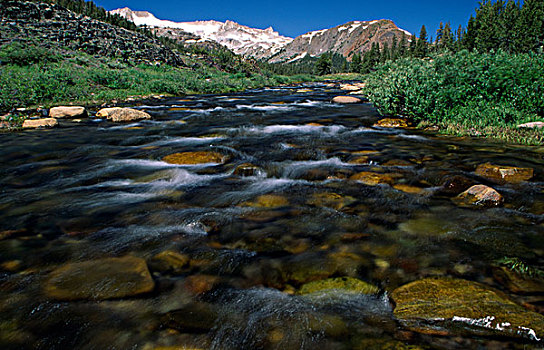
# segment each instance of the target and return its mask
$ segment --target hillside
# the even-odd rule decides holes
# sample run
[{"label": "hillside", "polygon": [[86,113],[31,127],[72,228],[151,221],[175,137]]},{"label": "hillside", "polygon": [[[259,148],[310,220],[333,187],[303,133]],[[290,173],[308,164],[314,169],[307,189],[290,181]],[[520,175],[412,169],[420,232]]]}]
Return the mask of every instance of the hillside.
[{"label": "hillside", "polygon": [[141,33],[132,31],[75,13],[55,4],[15,0],[3,0],[0,4],[0,44],[6,44],[14,41],[29,42],[34,41],[44,48],[63,51],[69,50],[82,51],[87,54],[120,59],[124,61],[130,61],[136,64],[141,63],[155,64],[160,62],[175,66],[185,66],[182,55],[163,45],[157,40]]},{"label": "hillside", "polygon": [[373,45],[378,44],[383,47],[387,44],[390,48],[395,39],[399,44],[403,39],[408,42],[411,35],[410,33],[397,27],[391,20],[375,20],[373,21],[353,21],[333,28],[310,32],[297,37],[290,43],[283,47],[281,51],[267,60],[271,63],[286,62],[291,63],[307,56],[311,56],[315,57],[327,52],[339,54],[350,60],[354,53],[364,53],[370,50]]}]

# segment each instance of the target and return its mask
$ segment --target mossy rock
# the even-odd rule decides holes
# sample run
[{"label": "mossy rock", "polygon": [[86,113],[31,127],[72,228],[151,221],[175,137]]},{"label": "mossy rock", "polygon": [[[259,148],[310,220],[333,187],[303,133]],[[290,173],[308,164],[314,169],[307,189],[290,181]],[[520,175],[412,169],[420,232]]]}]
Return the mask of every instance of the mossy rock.
[{"label": "mossy rock", "polygon": [[393,291],[391,297],[395,304],[394,315],[400,322],[404,326],[410,330],[426,334],[451,335],[460,335],[505,336],[517,338],[524,338],[534,341],[539,341],[544,335],[544,316],[526,309],[512,301],[504,294],[478,283],[460,279],[446,278],[426,278],[402,286]]},{"label": "mossy rock", "polygon": [[129,256],[121,258],[109,258],[68,264],[53,271],[45,285],[45,291],[48,296],[60,300],[72,300],[85,299],[98,300],[128,297],[150,292],[154,289],[154,282],[149,272],[145,260],[136,257]]},{"label": "mossy rock", "polygon": [[375,294],[379,292],[378,287],[355,278],[349,277],[341,277],[337,278],[333,278],[306,283],[299,289],[298,294],[303,295],[319,292],[335,290],[348,293]]},{"label": "mossy rock", "polygon": [[476,168],[475,173],[480,176],[484,177],[492,181],[500,184],[511,183],[518,183],[529,180],[534,176],[534,170],[531,168],[526,168],[507,166],[498,165],[494,165],[490,163],[486,163],[480,165]]},{"label": "mossy rock", "polygon": [[171,164],[188,165],[200,164],[213,163],[223,163],[227,161],[228,157],[222,154],[217,152],[207,151],[197,151],[193,152],[184,152],[171,154],[166,156],[162,158],[163,161]]}]

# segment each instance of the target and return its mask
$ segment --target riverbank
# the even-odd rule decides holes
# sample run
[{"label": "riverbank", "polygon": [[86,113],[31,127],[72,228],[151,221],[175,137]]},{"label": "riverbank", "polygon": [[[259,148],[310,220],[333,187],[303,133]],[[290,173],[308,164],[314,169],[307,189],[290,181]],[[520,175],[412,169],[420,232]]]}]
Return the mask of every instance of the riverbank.
[{"label": "riverbank", "polygon": [[383,115],[401,115],[412,119],[424,127],[432,125],[444,133],[461,136],[474,136],[498,139],[512,143],[536,145],[542,145],[544,141],[544,128],[518,128],[522,124],[544,122],[544,96],[541,91],[544,81],[544,57],[536,54],[520,54],[514,55],[503,52],[484,54],[474,52],[462,51],[454,54],[450,53],[437,54],[427,59],[405,58],[384,64],[365,77],[366,87],[364,93]]}]

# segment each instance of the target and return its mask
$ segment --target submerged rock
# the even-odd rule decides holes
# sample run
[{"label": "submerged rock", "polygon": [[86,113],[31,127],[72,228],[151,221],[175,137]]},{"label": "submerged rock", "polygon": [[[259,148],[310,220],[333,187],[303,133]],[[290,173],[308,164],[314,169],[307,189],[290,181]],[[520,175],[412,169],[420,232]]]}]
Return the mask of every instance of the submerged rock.
[{"label": "submerged rock", "polygon": [[218,163],[223,163],[229,158],[222,154],[217,152],[207,151],[196,151],[194,152],[184,152],[171,154],[166,156],[162,158],[163,161],[172,164],[178,164],[182,165],[185,164],[190,165],[195,164]]},{"label": "submerged rock", "polygon": [[489,163],[485,163],[480,165],[476,168],[475,173],[480,176],[484,177],[492,181],[500,184],[509,183],[518,183],[529,180],[533,177],[535,171],[531,168],[524,168],[507,166],[495,165]]},{"label": "submerged rock", "polygon": [[506,286],[509,290],[515,293],[522,294],[537,294],[544,293],[544,278],[541,276],[535,276],[523,275],[506,267],[502,266],[501,267],[497,267],[493,270],[493,274],[494,278],[502,284]]},{"label": "submerged rock", "polygon": [[241,206],[261,208],[275,208],[284,207],[289,205],[288,199],[282,196],[278,195],[271,194],[262,195],[257,197],[254,201],[245,202],[239,205]]},{"label": "submerged rock", "polygon": [[469,334],[489,336],[498,335],[529,339],[538,342],[544,335],[544,316],[527,310],[513,302],[501,293],[478,283],[460,279],[444,278],[428,278],[403,285],[392,292],[391,297],[395,304],[394,315],[404,326],[413,331],[428,334],[450,335],[461,334]]},{"label": "submerged rock", "polygon": [[362,102],[362,100],[356,97],[350,96],[337,96],[332,99],[332,102],[336,103],[345,104],[349,104],[358,103]]},{"label": "submerged rock", "polygon": [[44,118],[40,119],[25,119],[22,125],[22,128],[27,129],[45,128],[49,128],[58,126],[59,123],[58,123],[57,119],[53,118]]},{"label": "submerged rock", "polygon": [[104,117],[114,122],[123,122],[140,120],[145,119],[151,119],[151,117],[148,113],[134,109],[128,108],[113,107],[111,108],[106,108],[99,110],[96,114],[97,117]]},{"label": "submerged rock", "polygon": [[451,199],[456,203],[461,206],[465,206],[469,207],[474,206],[489,207],[500,206],[504,201],[503,196],[492,188],[484,185],[476,185],[471,187],[466,191],[462,193],[456,197]]},{"label": "submerged rock", "polygon": [[425,189],[424,189],[420,187],[403,184],[397,184],[392,187],[399,191],[410,194],[415,194],[422,195],[426,193]]},{"label": "submerged rock", "polygon": [[144,259],[130,256],[120,258],[109,258],[68,264],[57,269],[52,272],[45,286],[45,292],[50,297],[61,300],[68,300],[87,299],[98,300],[128,297],[150,292],[154,289],[154,283]]},{"label": "submerged rock", "polygon": [[207,332],[213,328],[219,315],[217,310],[211,304],[200,302],[194,302],[196,303],[191,303],[179,309],[168,313],[162,317],[163,326],[184,332],[203,333]]},{"label": "submerged rock", "polygon": [[375,286],[355,278],[349,277],[340,277],[338,278],[333,278],[306,283],[299,289],[298,294],[303,295],[318,292],[334,290],[338,290],[342,292],[368,294],[375,294],[379,292],[379,289]]},{"label": "submerged rock", "polygon": [[445,195],[457,195],[465,191],[472,186],[476,185],[476,182],[473,180],[461,175],[454,175],[452,176],[448,176],[443,179],[441,187],[439,192]]},{"label": "submerged rock", "polygon": [[336,193],[330,192],[323,193],[317,193],[313,194],[311,198],[307,203],[318,207],[327,207],[332,208],[336,210],[341,210],[341,209],[354,203],[357,201],[354,197],[348,196],[342,196]]},{"label": "submerged rock", "polygon": [[78,118],[83,117],[87,115],[86,109],[84,107],[78,106],[60,106],[58,107],[52,107],[49,111],[49,116],[52,118]]},{"label": "submerged rock", "polygon": [[406,119],[396,118],[385,118],[380,120],[373,125],[375,127],[396,128],[405,128],[409,126],[407,121]]},{"label": "submerged rock", "polygon": [[381,184],[387,184],[392,185],[394,181],[393,177],[388,174],[377,173],[373,172],[368,172],[364,171],[356,174],[350,177],[350,180],[361,182],[367,185],[374,186]]}]

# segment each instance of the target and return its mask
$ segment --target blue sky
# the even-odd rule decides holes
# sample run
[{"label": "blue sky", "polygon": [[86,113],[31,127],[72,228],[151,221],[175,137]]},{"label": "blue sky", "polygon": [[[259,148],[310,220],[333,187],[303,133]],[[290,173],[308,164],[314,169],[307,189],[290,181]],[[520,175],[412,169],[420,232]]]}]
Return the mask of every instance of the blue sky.
[{"label": "blue sky", "polygon": [[189,21],[213,19],[223,21],[229,19],[244,25],[259,28],[265,28],[271,26],[282,35],[294,37],[310,31],[333,27],[354,20],[391,19],[400,27],[418,35],[422,24],[425,24],[430,36],[435,37],[436,30],[440,22],[450,22],[455,31],[461,23],[465,27],[470,16],[478,6],[478,0],[458,0],[442,1],[430,0],[414,1],[392,0],[382,1],[378,0],[306,1],[293,1],[279,0],[269,1],[247,0],[198,0],[186,1],[156,0],[151,2],[147,0],[95,0],[95,3],[109,10],[121,7],[128,7],[134,10],[146,10],[151,12],[161,19],[167,19],[177,21]]}]

